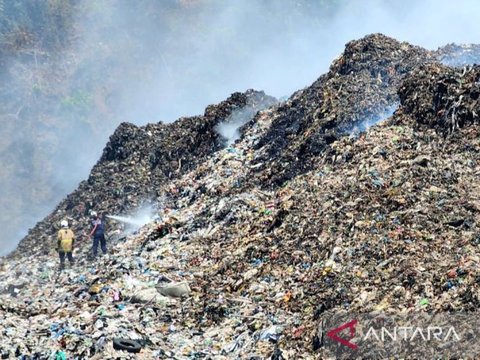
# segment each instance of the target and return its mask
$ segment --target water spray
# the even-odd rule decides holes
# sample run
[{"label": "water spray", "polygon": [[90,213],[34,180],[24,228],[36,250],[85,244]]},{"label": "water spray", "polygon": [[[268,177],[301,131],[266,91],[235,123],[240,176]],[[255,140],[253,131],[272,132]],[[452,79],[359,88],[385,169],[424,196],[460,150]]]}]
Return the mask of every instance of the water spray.
[{"label": "water spray", "polygon": [[134,214],[130,216],[110,215],[106,215],[107,218],[111,219],[124,224],[127,225],[127,230],[132,232],[137,230],[142,227],[156,219],[159,215],[156,215],[154,210],[152,206],[146,206],[148,207],[143,207],[137,210]]},{"label": "water spray", "polygon": [[106,215],[106,217],[117,221],[120,222],[139,228],[143,226],[147,223],[150,221],[144,221],[144,219],[140,219],[136,218],[122,216],[110,215]]}]

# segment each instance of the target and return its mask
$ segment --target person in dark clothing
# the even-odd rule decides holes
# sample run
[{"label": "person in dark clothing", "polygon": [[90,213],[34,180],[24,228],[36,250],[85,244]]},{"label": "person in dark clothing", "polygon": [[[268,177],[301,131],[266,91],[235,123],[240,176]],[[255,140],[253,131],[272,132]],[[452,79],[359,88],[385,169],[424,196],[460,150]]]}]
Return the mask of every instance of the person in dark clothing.
[{"label": "person in dark clothing", "polygon": [[91,214],[93,218],[92,225],[92,229],[90,233],[90,237],[93,237],[93,248],[92,246],[93,257],[97,257],[98,247],[99,243],[103,254],[107,253],[105,234],[105,225],[100,215],[93,211]]},{"label": "person in dark clothing", "polygon": [[75,240],[75,236],[72,230],[70,229],[66,220],[61,220],[61,228],[58,232],[57,239],[57,249],[59,254],[60,260],[60,270],[63,270],[65,265],[65,257],[67,257],[72,266],[74,262],[73,255],[73,249]]}]

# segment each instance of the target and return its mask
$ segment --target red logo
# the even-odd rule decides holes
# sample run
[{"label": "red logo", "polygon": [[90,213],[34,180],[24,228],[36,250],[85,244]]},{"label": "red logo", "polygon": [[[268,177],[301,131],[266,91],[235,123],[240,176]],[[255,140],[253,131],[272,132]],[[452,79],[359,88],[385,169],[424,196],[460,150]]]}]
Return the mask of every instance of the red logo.
[{"label": "red logo", "polygon": [[[341,326],[331,330],[326,334],[327,336],[343,345],[347,346],[354,350],[357,350],[358,346],[355,344],[349,341],[350,340],[355,337],[355,326],[356,326],[358,322],[357,320],[353,320],[349,322],[342,325]],[[348,328],[350,328],[350,338],[348,339],[343,338],[337,335],[340,332]]]}]

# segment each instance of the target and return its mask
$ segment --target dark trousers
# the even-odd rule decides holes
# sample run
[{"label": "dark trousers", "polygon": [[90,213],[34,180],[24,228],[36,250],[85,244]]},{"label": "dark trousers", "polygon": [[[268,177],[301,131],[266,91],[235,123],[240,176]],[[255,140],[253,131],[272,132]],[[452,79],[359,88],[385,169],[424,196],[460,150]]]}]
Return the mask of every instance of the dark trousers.
[{"label": "dark trousers", "polygon": [[98,248],[99,243],[100,243],[101,249],[104,255],[105,254],[107,253],[106,244],[106,240],[104,235],[98,235],[100,236],[95,236],[93,239],[93,256],[97,256]]},{"label": "dark trousers", "polygon": [[67,252],[59,251],[60,263],[61,268],[63,268],[65,263],[65,256],[67,257],[71,265],[72,264],[74,263],[72,252]]}]

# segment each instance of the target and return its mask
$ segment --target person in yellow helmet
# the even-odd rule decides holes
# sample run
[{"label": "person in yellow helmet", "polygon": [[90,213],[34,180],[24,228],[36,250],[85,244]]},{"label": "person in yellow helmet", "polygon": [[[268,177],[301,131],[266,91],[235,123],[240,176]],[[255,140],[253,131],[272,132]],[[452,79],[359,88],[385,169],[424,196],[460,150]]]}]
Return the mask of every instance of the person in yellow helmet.
[{"label": "person in yellow helmet", "polygon": [[73,255],[73,249],[75,240],[75,236],[72,230],[69,228],[68,221],[64,220],[61,223],[61,228],[58,232],[57,239],[57,249],[59,254],[60,260],[60,270],[63,270],[65,265],[65,257],[67,257],[72,266],[74,262]]}]

